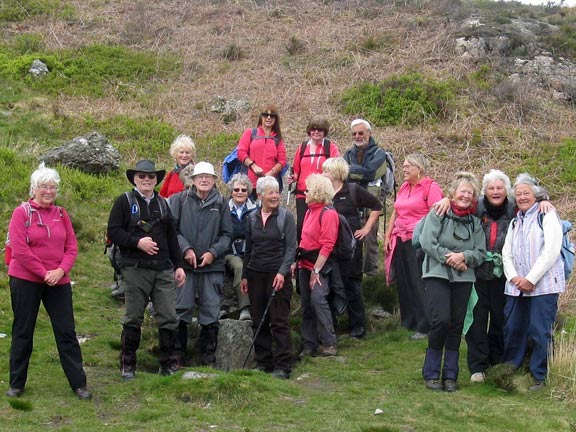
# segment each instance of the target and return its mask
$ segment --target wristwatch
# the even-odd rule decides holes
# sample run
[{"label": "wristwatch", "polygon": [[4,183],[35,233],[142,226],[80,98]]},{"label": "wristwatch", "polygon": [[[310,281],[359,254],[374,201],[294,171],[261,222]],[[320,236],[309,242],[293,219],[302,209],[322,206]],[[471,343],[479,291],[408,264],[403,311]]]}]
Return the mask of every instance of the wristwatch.
[{"label": "wristwatch", "polygon": [[321,270],[322,269],[318,269],[314,268],[313,271],[314,274],[320,274]]}]

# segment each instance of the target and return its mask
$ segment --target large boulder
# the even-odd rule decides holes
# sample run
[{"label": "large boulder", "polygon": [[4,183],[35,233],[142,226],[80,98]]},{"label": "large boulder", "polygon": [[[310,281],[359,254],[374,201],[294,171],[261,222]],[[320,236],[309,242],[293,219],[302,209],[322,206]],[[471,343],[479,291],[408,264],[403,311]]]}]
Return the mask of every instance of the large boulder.
[{"label": "large boulder", "polygon": [[119,165],[120,155],[117,149],[112,146],[106,137],[97,132],[92,132],[87,135],[75,138],[71,141],[62,146],[52,149],[38,159],[52,165],[58,163],[70,167],[78,169],[86,173],[93,174],[107,174],[119,169]]}]

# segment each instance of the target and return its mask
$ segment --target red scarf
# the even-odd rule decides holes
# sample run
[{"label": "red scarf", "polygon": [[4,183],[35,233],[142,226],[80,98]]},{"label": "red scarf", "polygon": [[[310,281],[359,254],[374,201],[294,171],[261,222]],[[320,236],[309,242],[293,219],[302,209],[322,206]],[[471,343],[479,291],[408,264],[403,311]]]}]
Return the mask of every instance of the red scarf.
[{"label": "red scarf", "polygon": [[469,207],[465,208],[464,209],[457,206],[451,200],[451,208],[454,214],[459,217],[464,217],[475,213],[477,205],[477,201],[474,201]]}]

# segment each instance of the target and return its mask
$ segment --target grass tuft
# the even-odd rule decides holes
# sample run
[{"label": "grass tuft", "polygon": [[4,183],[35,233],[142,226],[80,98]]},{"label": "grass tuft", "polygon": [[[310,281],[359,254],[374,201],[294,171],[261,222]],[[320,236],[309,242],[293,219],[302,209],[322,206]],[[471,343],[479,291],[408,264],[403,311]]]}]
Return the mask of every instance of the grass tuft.
[{"label": "grass tuft", "polygon": [[515,382],[515,378],[516,368],[511,364],[499,364],[489,369],[487,373],[487,381],[495,384],[497,388],[504,390],[508,392],[515,392],[517,389]]},{"label": "grass tuft", "polygon": [[9,398],[8,401],[9,405],[14,409],[21,411],[31,411],[33,410],[33,406],[31,402],[26,400],[15,398]]}]

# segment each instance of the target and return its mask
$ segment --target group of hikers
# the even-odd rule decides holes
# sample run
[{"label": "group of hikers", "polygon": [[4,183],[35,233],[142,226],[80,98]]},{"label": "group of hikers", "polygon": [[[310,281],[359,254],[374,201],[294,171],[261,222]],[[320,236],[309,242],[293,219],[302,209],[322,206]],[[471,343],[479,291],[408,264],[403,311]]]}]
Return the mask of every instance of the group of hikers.
[{"label": "group of hikers", "polygon": [[[390,155],[373,140],[370,122],[358,118],[349,125],[353,142],[341,158],[337,144],[327,139],[330,127],[325,118],[312,119],[306,127],[307,139],[296,149],[291,173],[284,176],[295,198],[296,215],[281,204],[282,174],[288,162],[277,109],[270,104],[259,114],[257,127],[244,131],[237,146],[238,169],[227,182],[229,196],[220,194],[215,167],[207,161],[195,162],[196,148],[191,138],[181,134],[169,147],[176,166],[167,175],[150,160],[141,160],[125,174],[134,188],[116,198],[108,219],[107,236],[119,252],[115,258],[125,302],[121,338],[120,369],[123,380],[136,378],[137,356],[146,307],[151,301],[158,330],[160,375],[171,375],[188,364],[188,331],[194,317],[200,326],[199,347],[201,365],[215,366],[221,310],[221,296],[226,271],[231,273],[241,319],[253,322],[255,368],[282,379],[290,378],[295,359],[290,332],[289,318],[295,281],[302,311],[300,356],[334,356],[338,354],[335,327],[336,316],[347,312],[349,337],[361,339],[366,335],[366,314],[362,293],[363,276],[379,273],[378,226],[385,204],[384,189],[390,172]],[[428,175],[430,167],[427,157],[417,153],[406,156],[402,166],[403,177],[383,239],[387,282],[397,284],[401,325],[412,331],[411,340],[429,338],[422,371],[426,388],[451,392],[457,389],[460,340],[465,330],[472,382],[483,382],[488,368],[504,361],[520,367],[530,346],[530,370],[534,379],[532,391],[543,388],[559,295],[565,289],[564,264],[560,256],[563,235],[561,223],[543,188],[529,174],[521,174],[513,185],[502,171],[492,170],[484,176],[481,188],[473,173],[457,172],[445,192]],[[69,273],[79,250],[67,211],[54,203],[60,182],[58,172],[41,164],[31,177],[30,200],[15,209],[9,227],[10,254],[9,271],[13,314],[9,398],[24,393],[36,319],[41,302],[50,316],[62,366],[71,387],[80,399],[90,399],[75,329]],[[471,300],[475,303],[472,325],[464,329],[465,314]]]}]

